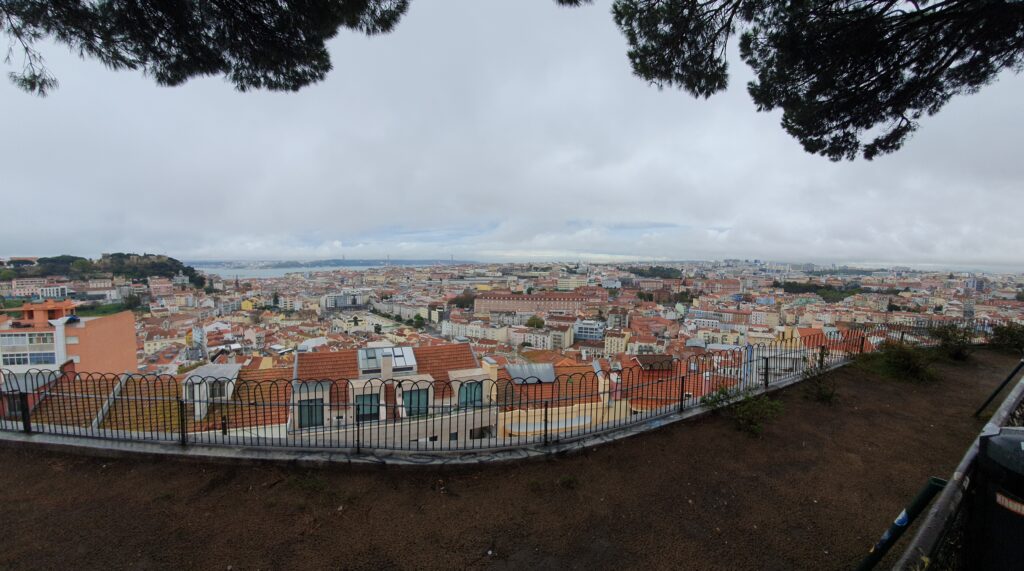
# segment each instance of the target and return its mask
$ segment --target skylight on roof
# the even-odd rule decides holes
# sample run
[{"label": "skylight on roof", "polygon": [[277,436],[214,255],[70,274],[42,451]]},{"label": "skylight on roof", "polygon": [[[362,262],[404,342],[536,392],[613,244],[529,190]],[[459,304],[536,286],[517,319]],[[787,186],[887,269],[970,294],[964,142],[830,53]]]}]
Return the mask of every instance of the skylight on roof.
[{"label": "skylight on roof", "polygon": [[415,356],[411,347],[385,347],[383,348],[368,348],[360,349],[358,353],[358,365],[361,372],[373,371],[379,372],[381,368],[382,358],[385,355],[391,355],[393,370],[414,370],[416,366],[416,361]]}]

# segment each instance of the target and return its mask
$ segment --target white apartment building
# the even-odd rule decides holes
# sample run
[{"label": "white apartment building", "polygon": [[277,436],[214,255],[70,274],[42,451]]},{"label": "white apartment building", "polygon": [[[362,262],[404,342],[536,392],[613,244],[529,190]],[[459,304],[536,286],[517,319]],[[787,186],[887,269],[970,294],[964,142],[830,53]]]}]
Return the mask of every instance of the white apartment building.
[{"label": "white apartment building", "polygon": [[442,335],[449,338],[464,337],[474,339],[484,339],[496,341],[500,343],[507,343],[509,340],[509,327],[501,325],[492,325],[482,321],[464,322],[443,321],[441,325],[441,329]]},{"label": "white apartment building", "polygon": [[63,299],[68,297],[68,288],[64,285],[46,285],[46,286],[39,288],[39,297],[46,299]]},{"label": "white apartment building", "polygon": [[325,295],[320,298],[319,305],[322,310],[329,310],[361,307],[369,304],[372,290],[368,289],[346,289],[336,293],[330,293]]}]

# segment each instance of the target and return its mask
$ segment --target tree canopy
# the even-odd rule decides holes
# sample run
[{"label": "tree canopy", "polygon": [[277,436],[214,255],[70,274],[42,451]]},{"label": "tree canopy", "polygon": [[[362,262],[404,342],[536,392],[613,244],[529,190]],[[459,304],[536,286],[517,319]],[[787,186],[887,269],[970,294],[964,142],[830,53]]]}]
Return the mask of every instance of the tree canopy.
[{"label": "tree canopy", "polygon": [[10,74],[13,81],[24,89],[42,95],[57,85],[56,79],[45,67],[43,58],[33,45],[45,37],[67,45],[82,55],[94,57],[113,69],[141,70],[162,85],[176,86],[196,76],[223,75],[240,90],[252,89],[295,90],[324,78],[332,65],[325,44],[342,26],[371,35],[391,31],[408,6],[408,0],[184,0],[169,2],[158,0],[0,0],[0,27],[22,53],[22,71]]},{"label": "tree canopy", "polygon": [[[782,127],[808,151],[835,160],[873,157],[899,149],[926,115],[935,114],[955,95],[974,93],[1007,68],[1019,73],[1024,55],[1024,2],[1012,0],[614,0],[611,13],[629,43],[628,56],[635,74],[657,86],[678,88],[705,99],[728,86],[728,45],[737,35],[740,55],[757,77],[746,87],[759,111],[782,110]],[[332,66],[325,44],[342,27],[370,35],[392,31],[408,8],[409,0],[69,0],[0,0],[0,28],[21,53],[22,69],[9,75],[20,88],[42,95],[58,85],[34,44],[50,38],[115,69],[141,70],[162,85],[177,85],[197,76],[223,75],[239,89],[296,90],[323,79]],[[565,7],[590,4],[593,0],[554,0]]]},{"label": "tree canopy", "polygon": [[174,258],[154,254],[112,253],[102,255],[99,259],[93,260],[79,256],[65,255],[38,258],[35,265],[28,265],[12,268],[9,273],[5,273],[6,279],[21,277],[42,277],[52,275],[63,275],[76,279],[86,279],[95,275],[111,274],[132,279],[140,279],[155,276],[172,277],[181,272],[190,279],[191,283],[197,287],[203,286],[206,279],[193,268]]},{"label": "tree canopy", "polygon": [[628,267],[627,270],[637,276],[645,278],[678,279],[682,277],[682,273],[680,269],[661,266],[651,266],[647,267]]},{"label": "tree canopy", "polygon": [[677,87],[702,98],[726,89],[728,81],[727,46],[731,37],[738,32],[741,59],[753,69],[756,77],[747,88],[759,111],[782,110],[782,128],[800,142],[806,151],[835,159],[870,158],[899,149],[924,115],[936,114],[954,95],[973,93],[1005,69],[1020,71],[1024,49],[1024,3],[1006,0],[617,0],[613,7],[614,18],[630,42],[629,58],[636,74],[660,87]]}]

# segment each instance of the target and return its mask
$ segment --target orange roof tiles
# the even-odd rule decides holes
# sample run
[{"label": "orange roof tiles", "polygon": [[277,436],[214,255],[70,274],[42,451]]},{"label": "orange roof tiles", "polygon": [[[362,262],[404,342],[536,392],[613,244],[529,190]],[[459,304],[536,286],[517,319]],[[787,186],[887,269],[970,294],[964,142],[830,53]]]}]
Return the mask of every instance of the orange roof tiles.
[{"label": "orange roof tiles", "polygon": [[88,427],[96,417],[106,401],[114,387],[119,381],[119,375],[107,374],[109,375],[83,375],[79,377],[63,376],[50,388],[45,391],[38,407],[32,414],[34,422],[42,424],[55,424]]},{"label": "orange roof tiles", "polygon": [[413,349],[417,364],[417,371],[422,374],[428,374],[435,379],[435,398],[444,398],[450,396],[449,378],[449,371],[456,370],[472,369],[480,367],[469,344],[448,344],[422,347],[417,347]]},{"label": "orange roof tiles", "polygon": [[[121,429],[143,431],[177,432],[180,428],[178,401],[181,396],[180,382],[183,376],[162,376],[156,377],[132,377],[127,380],[118,396],[114,401],[102,425],[105,429]],[[191,409],[186,413],[192,415]]]},{"label": "orange roof tiles", "polygon": [[[469,344],[443,344],[415,347],[413,349],[417,364],[417,373],[430,375],[435,381],[435,398],[443,398],[449,395],[449,371],[478,368],[479,365]],[[303,353],[298,355],[298,380],[332,380],[355,379],[361,375],[358,366],[358,349],[348,349],[335,352],[323,353]]]},{"label": "orange roof tiles", "polygon": [[569,406],[600,401],[600,380],[591,365],[555,365],[555,378],[553,382],[528,383],[520,384],[513,382],[504,368],[499,371],[497,385],[497,401],[507,409],[528,409],[543,408],[546,401],[549,406]]},{"label": "orange roof tiles", "polygon": [[[292,387],[290,381],[277,379],[260,381],[237,381],[232,396],[228,402],[212,402],[205,419],[195,425],[194,431],[215,430],[226,424],[228,429],[256,426],[278,425],[286,423],[289,417]],[[268,369],[261,372],[274,370]],[[280,379],[279,373],[276,378]]]},{"label": "orange roof tiles", "polygon": [[327,353],[302,353],[297,356],[298,362],[297,378],[301,380],[334,379],[353,379],[359,377],[357,350],[353,349]]}]

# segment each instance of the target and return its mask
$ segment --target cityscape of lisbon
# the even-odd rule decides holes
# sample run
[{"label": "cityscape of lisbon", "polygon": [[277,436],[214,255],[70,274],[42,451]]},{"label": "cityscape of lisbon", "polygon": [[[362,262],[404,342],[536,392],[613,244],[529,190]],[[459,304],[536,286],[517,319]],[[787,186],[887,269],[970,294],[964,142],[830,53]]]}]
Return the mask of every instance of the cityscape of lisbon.
[{"label": "cityscape of lisbon", "polygon": [[[166,255],[111,253],[93,259],[70,255],[0,258],[0,439],[7,445],[3,492],[19,499],[47,489],[45,526],[58,517],[79,518],[97,540],[69,539],[101,559],[112,537],[140,545],[124,552],[142,560],[165,549],[176,568],[275,568],[280,547],[256,532],[245,545],[196,552],[182,565],[179,544],[163,545],[182,528],[208,538],[233,516],[241,529],[279,520],[289,543],[313,534],[304,568],[379,568],[380,546],[354,537],[392,538],[396,521],[444,521],[452,549],[403,550],[398,568],[475,568],[479,565],[529,569],[573,567],[530,563],[548,553],[588,554],[596,543],[580,529],[614,529],[622,546],[647,544],[650,526],[665,525],[670,554],[640,549],[624,568],[766,568],[765,562],[795,561],[794,569],[869,569],[889,557],[909,561],[947,545],[929,530],[970,533],[974,515],[942,519],[954,502],[942,477],[982,427],[1014,435],[1024,407],[1024,383],[999,396],[1024,367],[1024,274],[778,262],[760,260],[488,263],[453,260],[180,261]],[[960,549],[972,557],[1003,557],[1000,546],[1017,547],[1018,528],[1008,526]],[[36,568],[27,525],[11,526],[20,535],[2,557],[34,559],[10,568]],[[159,531],[147,532],[95,513],[122,506]],[[431,525],[408,525],[400,530],[414,542],[437,547]],[[346,545],[336,562],[323,566],[324,545]],[[918,514],[922,520],[905,548],[896,542]],[[988,478],[981,463],[967,485]],[[979,569],[1017,569],[999,562]],[[665,564],[682,553],[686,564]]]},{"label": "cityscape of lisbon", "polygon": [[[487,363],[496,368],[535,363],[562,365],[586,364],[598,359],[627,364],[637,355],[662,355],[681,360],[707,352],[818,334],[835,334],[864,324],[904,324],[969,319],[1024,321],[1024,278],[1022,274],[916,270],[906,267],[860,267],[739,260],[603,264],[581,263],[477,263],[440,260],[367,261],[290,263],[185,263],[160,255],[106,254],[94,260],[73,256],[0,258],[0,291],[6,311],[0,316],[2,367],[15,372],[43,369],[71,361],[79,371],[181,375],[207,364],[235,364],[245,368],[290,370],[303,353],[349,353],[368,348],[458,346],[464,369]],[[55,318],[73,316],[78,320],[76,335],[65,332]]]}]

